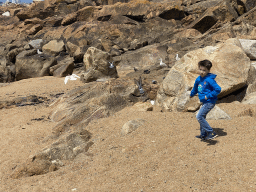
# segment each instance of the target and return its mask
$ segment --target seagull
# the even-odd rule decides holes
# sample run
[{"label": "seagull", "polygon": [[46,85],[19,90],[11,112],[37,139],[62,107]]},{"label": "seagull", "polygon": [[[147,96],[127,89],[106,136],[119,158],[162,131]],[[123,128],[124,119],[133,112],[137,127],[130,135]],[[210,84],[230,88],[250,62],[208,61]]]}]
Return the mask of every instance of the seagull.
[{"label": "seagull", "polygon": [[136,83],[139,89],[140,94],[143,94],[144,92],[143,88],[142,87],[142,82],[141,75],[138,82],[136,82]]},{"label": "seagull", "polygon": [[115,62],[109,62],[110,66],[108,67],[111,68],[111,69],[115,67],[113,64]]},{"label": "seagull", "polygon": [[77,76],[79,75],[73,74],[70,76],[66,76],[64,82],[66,85],[68,81],[69,80],[78,80],[76,79],[81,77]]},{"label": "seagull", "polygon": [[162,58],[158,59],[160,60],[160,66],[165,66],[163,67],[168,66],[166,64],[162,62]]},{"label": "seagull", "polygon": [[179,56],[178,55],[177,53],[176,55],[176,61],[180,60]]},{"label": "seagull", "polygon": [[41,52],[38,48],[37,50],[37,54],[43,54],[43,52]]}]

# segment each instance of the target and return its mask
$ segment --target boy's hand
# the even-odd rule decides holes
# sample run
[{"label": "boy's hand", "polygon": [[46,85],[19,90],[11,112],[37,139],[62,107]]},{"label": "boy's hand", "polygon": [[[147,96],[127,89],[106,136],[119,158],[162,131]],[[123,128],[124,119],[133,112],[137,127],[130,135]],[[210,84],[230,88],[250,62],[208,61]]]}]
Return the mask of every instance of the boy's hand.
[{"label": "boy's hand", "polygon": [[205,96],[205,100],[207,100],[208,99],[206,95]]}]

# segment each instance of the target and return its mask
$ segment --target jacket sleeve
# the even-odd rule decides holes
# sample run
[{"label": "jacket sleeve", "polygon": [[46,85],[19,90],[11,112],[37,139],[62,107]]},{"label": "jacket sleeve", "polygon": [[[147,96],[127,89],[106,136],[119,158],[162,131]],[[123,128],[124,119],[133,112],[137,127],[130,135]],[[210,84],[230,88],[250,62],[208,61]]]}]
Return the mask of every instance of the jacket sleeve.
[{"label": "jacket sleeve", "polygon": [[209,83],[210,83],[210,85],[213,89],[210,93],[205,96],[209,99],[211,99],[217,97],[217,95],[221,92],[221,88],[216,82],[213,78]]},{"label": "jacket sleeve", "polygon": [[199,82],[198,79],[196,79],[194,85],[194,86],[190,94],[191,98],[192,97],[198,93],[198,86]]}]

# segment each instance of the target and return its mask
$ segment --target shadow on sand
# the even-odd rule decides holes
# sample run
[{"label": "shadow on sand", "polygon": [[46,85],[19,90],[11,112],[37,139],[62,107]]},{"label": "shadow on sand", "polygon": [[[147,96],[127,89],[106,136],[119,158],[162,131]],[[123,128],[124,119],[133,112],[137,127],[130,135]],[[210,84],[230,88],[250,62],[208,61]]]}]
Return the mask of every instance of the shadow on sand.
[{"label": "shadow on sand", "polygon": [[218,137],[214,139],[212,140],[201,140],[204,142],[209,143],[206,145],[214,145],[218,143],[219,142],[215,139],[219,139],[217,138],[220,137],[228,135],[227,134],[227,132],[223,131],[225,129],[221,128],[213,128],[213,130],[217,133]]}]

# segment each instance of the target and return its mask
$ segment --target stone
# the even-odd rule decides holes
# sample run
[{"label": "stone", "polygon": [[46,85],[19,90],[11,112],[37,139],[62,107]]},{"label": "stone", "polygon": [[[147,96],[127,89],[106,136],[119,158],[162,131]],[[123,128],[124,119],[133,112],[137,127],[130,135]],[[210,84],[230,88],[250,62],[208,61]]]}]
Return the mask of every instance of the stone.
[{"label": "stone", "polygon": [[31,48],[36,49],[41,49],[43,45],[43,39],[36,39],[34,40],[33,40],[28,43],[31,47]]},{"label": "stone", "polygon": [[153,105],[149,102],[139,102],[135,104],[134,104],[132,108],[133,109],[137,111],[144,112],[149,111],[153,111]]},{"label": "stone", "polygon": [[58,55],[59,53],[65,51],[65,45],[63,41],[61,40],[57,41],[59,40],[53,40],[43,46],[42,48],[43,52],[47,53],[54,56]]},{"label": "stone", "polygon": [[131,120],[124,124],[121,130],[121,135],[124,135],[122,136],[129,134],[133,132],[145,123],[145,120],[141,119],[134,119],[136,120]]},{"label": "stone", "polygon": [[35,49],[32,50],[24,51],[20,53],[17,55],[15,64],[16,68],[16,80],[18,80],[36,77],[49,76],[49,68],[52,66],[57,64],[57,62],[55,58],[51,56],[45,55],[42,54],[42,55],[37,54],[37,50]]},{"label": "stone", "polygon": [[74,67],[74,59],[71,57],[67,56],[65,57],[61,57],[57,58],[57,65],[55,65],[51,67],[50,68],[50,74],[56,77],[64,77],[68,75],[71,75],[73,73]]},{"label": "stone", "polygon": [[256,59],[256,40],[243,39],[239,39],[240,43],[241,43],[242,47],[246,54],[251,60]]},{"label": "stone", "polygon": [[[229,120],[232,118],[229,115],[217,106],[215,105],[213,109],[207,114],[206,119],[207,120]],[[198,110],[196,114],[197,116],[198,112]]]},{"label": "stone", "polygon": [[252,93],[246,95],[246,96],[242,101],[241,103],[246,104],[256,104],[256,92],[252,92]]},{"label": "stone", "polygon": [[[93,80],[104,77],[117,78],[117,71],[115,66],[112,68],[110,68],[110,63],[108,62],[112,62],[109,53],[102,51],[94,47],[90,47],[84,55],[83,61],[84,61],[85,68],[89,71],[89,73],[84,75],[85,79],[89,79],[86,76],[86,75],[94,78],[89,78]],[[88,80],[85,81],[88,82]]]},{"label": "stone", "polygon": [[216,46],[208,46],[204,48],[192,51],[188,53],[175,63],[165,78],[158,91],[156,103],[167,110],[176,110],[181,111],[186,110],[186,105],[189,101],[187,97],[183,97],[187,92],[191,90],[194,85],[195,79],[199,76],[198,69],[198,62],[205,59],[212,61],[213,65],[211,72],[217,75],[216,82],[221,86],[222,90],[218,97],[221,98],[247,85],[252,75],[249,75],[251,68],[250,60],[244,52],[241,47],[240,43],[238,39],[230,39],[222,43],[221,43]]}]

